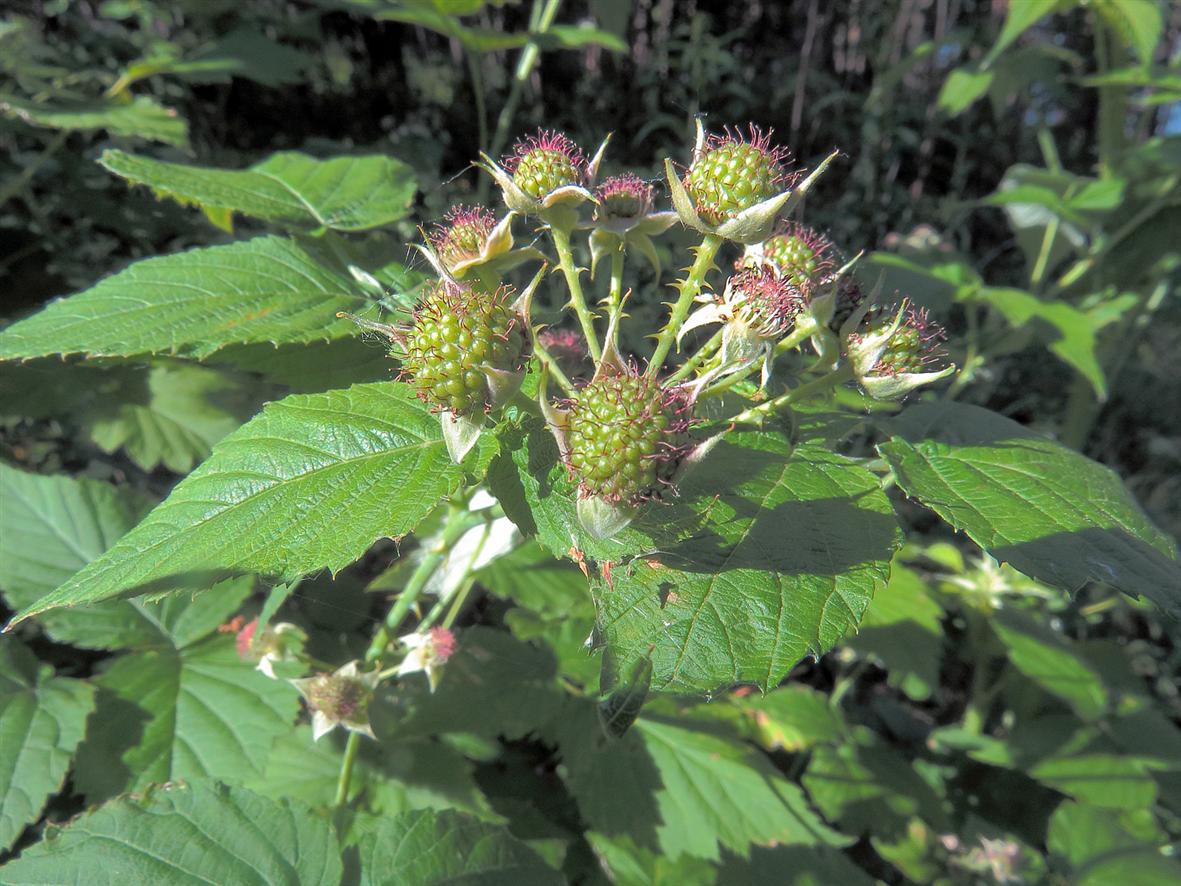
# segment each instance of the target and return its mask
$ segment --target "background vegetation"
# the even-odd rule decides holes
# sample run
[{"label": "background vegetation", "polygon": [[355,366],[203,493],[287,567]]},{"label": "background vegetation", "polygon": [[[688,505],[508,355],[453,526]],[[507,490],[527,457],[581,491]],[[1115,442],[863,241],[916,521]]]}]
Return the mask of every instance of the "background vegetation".
[{"label": "background vegetation", "polygon": [[[1160,528],[1181,537],[1181,237],[1181,7],[1149,0],[938,0],[746,2],[275,0],[256,3],[56,0],[0,19],[0,268],[7,321],[147,257],[231,242],[294,223],[280,212],[238,215],[206,193],[193,194],[141,158],[242,170],[290,149],[315,157],[388,155],[378,179],[359,181],[329,235],[387,270],[378,280],[393,297],[412,291],[418,273],[404,246],[453,203],[494,198],[468,162],[539,126],[563,130],[586,147],[615,132],[608,163],[658,180],[664,157],[685,157],[696,114],[715,127],[749,121],[770,128],[809,166],[837,147],[843,155],[807,200],[807,220],[853,251],[866,250],[861,279],[909,294],[949,326],[957,378],[924,398],[987,406],[1114,469]],[[352,817],[338,813],[335,832],[346,847],[376,827],[393,843],[421,809],[443,833],[455,810],[471,817],[453,852],[545,882],[556,871],[573,883],[1003,882],[1176,883],[1181,876],[1181,646],[1174,616],[1095,580],[1069,595],[997,563],[917,505],[907,506],[909,538],[860,632],[765,695],[744,686],[714,698],[657,696],[631,731],[608,739],[599,725],[599,663],[581,648],[595,620],[581,573],[529,544],[472,572],[455,623],[464,642],[439,692],[388,700],[391,741],[366,749]],[[0,641],[0,849],[7,860],[86,808],[158,782],[215,778],[236,787],[156,797],[157,812],[192,821],[271,815],[281,802],[332,807],[342,750],[328,738],[313,746],[287,685],[254,676],[219,625],[271,603],[306,630],[316,657],[335,664],[359,655],[431,539],[380,546],[335,578],[318,576],[276,595],[242,580],[218,597],[59,613]],[[210,354],[0,363],[0,607],[3,617],[43,595],[104,550],[266,400],[390,377],[390,365],[375,342],[343,341],[304,349],[236,347]],[[272,847],[279,857],[303,853],[294,882],[317,882],[313,859],[333,856],[318,831]],[[92,817],[91,830],[117,832],[135,802],[117,800]],[[73,853],[94,862],[67,827],[49,878],[66,879]],[[659,309],[657,281],[641,278],[634,313]],[[345,853],[346,878],[377,863]],[[230,699],[213,685],[241,679],[244,693]],[[863,431],[850,429],[847,451],[864,455]]]}]

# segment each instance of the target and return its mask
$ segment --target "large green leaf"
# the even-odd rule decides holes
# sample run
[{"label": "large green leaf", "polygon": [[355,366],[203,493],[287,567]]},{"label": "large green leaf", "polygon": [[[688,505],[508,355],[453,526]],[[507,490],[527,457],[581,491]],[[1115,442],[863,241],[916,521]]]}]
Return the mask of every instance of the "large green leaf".
[{"label": "large green leaf", "polygon": [[0,879],[9,886],[126,886],[133,883],[156,883],[169,886],[207,886],[212,883],[239,886],[333,886],[341,881],[343,870],[338,841],[330,822],[299,803],[270,800],[243,789],[210,784],[164,787],[145,799],[130,795],[113,801],[59,829],[51,829],[44,841],[35,845],[0,871]]},{"label": "large green leaf", "polygon": [[188,142],[187,123],[175,110],[162,106],[148,96],[139,96],[129,102],[101,99],[89,101],[44,103],[31,101],[10,95],[0,94],[0,112],[35,126],[61,130],[104,130],[114,135],[151,141],[159,141],[185,148]]},{"label": "large green leaf", "polygon": [[377,155],[340,157],[324,160],[293,152],[278,153],[246,170],[226,170],[160,161],[111,149],[102,155],[101,165],[134,184],[148,185],[155,193],[221,213],[237,212],[289,228],[300,229],[328,228],[344,231],[359,231],[394,222],[406,215],[417,188],[411,167],[391,157]]},{"label": "large green leaf", "polygon": [[339,311],[359,311],[366,303],[359,286],[342,264],[314,242],[270,236],[141,261],[85,291],[50,303],[44,310],[0,332],[0,359],[25,359],[61,354],[123,357],[157,353],[205,357],[231,344],[312,342],[356,334],[355,326],[334,316]]},{"label": "large green leaf", "polygon": [[887,424],[893,439],[879,446],[904,491],[925,504],[996,557],[1035,578],[1074,591],[1091,580],[1105,582],[1129,594],[1146,596],[1169,612],[1181,614],[1181,569],[1174,544],[1149,521],[1112,471],[995,413],[970,405],[948,403],[914,405]]},{"label": "large green leaf", "polygon": [[709,692],[734,683],[750,682],[766,689],[776,685],[802,657],[823,652],[855,630],[875,592],[884,587],[899,534],[890,506],[875,475],[850,460],[813,445],[794,449],[776,433],[732,433],[686,477],[678,506],[669,509],[671,518],[685,509],[697,514],[692,530],[674,543],[665,543],[654,557],[638,560],[593,583],[600,630],[613,667],[625,674],[638,659],[651,658],[653,688],[683,692]]},{"label": "large green leaf", "polygon": [[532,886],[564,883],[563,878],[526,845],[512,836],[507,829],[453,812],[414,811],[382,819],[372,833],[366,834],[359,844],[362,886],[442,886],[446,884],[478,884],[482,886]]},{"label": "large green leaf", "polygon": [[1060,302],[1044,302],[1027,292],[1018,289],[986,287],[972,292],[971,300],[995,309],[1014,327],[1031,326],[1036,334],[1046,342],[1053,353],[1084,376],[1091,383],[1099,399],[1107,399],[1107,386],[1103,370],[1096,357],[1096,322],[1087,314],[1068,304]]},{"label": "large green leaf", "polygon": [[62,785],[74,751],[84,734],[87,718],[94,707],[94,688],[83,681],[53,676],[52,668],[40,665],[28,650],[13,637],[0,638],[0,852],[7,850],[26,825],[37,819],[48,796]]},{"label": "large green leaf", "polygon": [[[438,417],[417,400],[409,386],[396,383],[373,383],[321,394],[295,395],[267,406],[261,414],[217,445],[210,459],[177,486],[167,500],[105,554],[20,615],[19,620],[59,607],[84,605],[141,592],[181,576],[200,577],[207,587],[210,575],[255,571],[287,580],[321,569],[339,570],[355,560],[379,537],[402,537],[445,496],[464,482],[465,470],[451,462],[442,439]],[[468,457],[473,464],[485,464],[492,443],[486,441]]]}]

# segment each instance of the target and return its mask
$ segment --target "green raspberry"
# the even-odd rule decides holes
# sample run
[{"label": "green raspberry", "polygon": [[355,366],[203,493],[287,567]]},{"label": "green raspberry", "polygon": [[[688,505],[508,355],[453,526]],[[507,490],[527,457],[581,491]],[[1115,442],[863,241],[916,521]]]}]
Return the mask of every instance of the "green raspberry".
[{"label": "green raspberry", "polygon": [[484,206],[459,206],[451,209],[445,217],[445,222],[436,226],[430,237],[431,243],[446,267],[452,268],[461,262],[478,259],[482,253],[488,238],[497,225],[497,218]]},{"label": "green raspberry", "polygon": [[561,133],[539,130],[535,136],[517,142],[514,148],[514,154],[505,159],[504,167],[513,173],[513,182],[525,193],[536,200],[540,200],[561,187],[584,184],[587,174],[587,164],[580,148],[571,140]]},{"label": "green raspberry", "polygon": [[440,282],[433,287],[416,309],[413,325],[406,337],[403,368],[412,377],[420,399],[460,416],[488,410],[492,406],[487,371],[514,372],[521,368],[525,343],[523,324],[506,304],[507,290],[492,292]]},{"label": "green raspberry", "polygon": [[663,489],[669,485],[676,467],[684,453],[688,424],[688,398],[678,389],[666,390],[656,381],[632,371],[596,378],[582,389],[571,403],[567,431],[568,465],[584,497],[595,496],[611,502],[635,503],[660,497]]},{"label": "green raspberry", "polygon": [[832,266],[831,255],[834,250],[833,244],[823,235],[799,223],[791,223],[763,243],[763,262],[797,286],[806,289],[812,288]]},{"label": "green raspberry", "polygon": [[724,136],[710,135],[700,155],[689,168],[684,184],[699,216],[708,224],[717,225],[778,194],[787,178],[783,163],[785,151],[770,146],[770,133],[765,134],[752,125],[748,141],[727,132]]},{"label": "green raspberry", "polygon": [[[931,320],[926,309],[917,309],[909,305],[905,310],[902,321],[890,338],[885,350],[871,370],[874,375],[897,375],[929,371],[932,367],[943,363],[946,353],[940,343],[946,339],[946,333],[940,325]],[[864,325],[863,331],[854,335],[867,336],[877,334],[891,325],[898,312],[896,307],[885,311],[875,312]]]}]

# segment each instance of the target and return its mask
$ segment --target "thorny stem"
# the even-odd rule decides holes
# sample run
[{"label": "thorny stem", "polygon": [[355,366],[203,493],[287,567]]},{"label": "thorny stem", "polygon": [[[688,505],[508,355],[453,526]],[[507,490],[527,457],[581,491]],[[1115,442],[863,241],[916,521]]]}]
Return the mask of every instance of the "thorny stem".
[{"label": "thorny stem", "polygon": [[583,293],[579,277],[580,270],[575,263],[571,248],[569,232],[565,228],[549,226],[554,245],[558,254],[560,266],[566,281],[570,296],[570,303],[577,315],[591,356],[597,366],[602,354],[594,326],[594,317],[587,304]]},{"label": "thorny stem", "polygon": [[793,403],[817,395],[835,387],[853,378],[852,367],[847,364],[764,403],[749,408],[732,419],[733,424],[746,423],[760,419]]},{"label": "thorny stem", "polygon": [[711,234],[706,234],[696,252],[696,257],[685,279],[680,283],[678,298],[672,309],[669,320],[659,336],[647,373],[651,378],[658,374],[688,315],[693,302],[704,286],[706,276],[714,266],[714,259],[723,242],[721,238]]}]

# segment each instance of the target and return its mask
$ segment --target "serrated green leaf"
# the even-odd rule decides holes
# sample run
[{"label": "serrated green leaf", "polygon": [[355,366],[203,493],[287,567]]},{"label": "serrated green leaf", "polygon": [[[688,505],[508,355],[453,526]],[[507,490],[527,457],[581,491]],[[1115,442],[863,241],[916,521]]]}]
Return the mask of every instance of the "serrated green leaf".
[{"label": "serrated green leaf", "polygon": [[7,850],[26,826],[38,818],[47,798],[61,786],[76,747],[84,735],[87,718],[94,708],[94,688],[83,681],[54,676],[51,668],[40,665],[28,650],[13,637],[0,638],[0,852]]},{"label": "serrated green leaf", "polygon": [[131,460],[145,470],[153,470],[160,464],[177,473],[185,473],[209,455],[212,445],[242,424],[244,407],[250,399],[242,388],[224,375],[208,368],[191,365],[157,365],[148,370],[142,402],[108,403],[105,410],[100,406],[86,422],[91,438],[108,454],[124,448]]},{"label": "serrated green leaf", "polygon": [[186,57],[177,57],[172,44],[165,44],[165,50],[172,54],[155,55],[132,62],[122,74],[111,92],[117,94],[136,82],[156,75],[172,75],[192,83],[226,83],[233,77],[241,77],[269,86],[280,86],[299,82],[303,71],[315,62],[316,57],[270,39],[256,30],[243,28],[234,31],[209,46]]},{"label": "serrated green leaf", "polygon": [[1103,581],[1126,593],[1145,596],[1170,613],[1181,613],[1181,569],[1174,544],[1149,521],[1112,471],[997,414],[974,406],[948,402],[912,406],[887,424],[893,439],[879,446],[904,492],[917,498],[996,557],[1036,579],[1074,591],[1089,581]]},{"label": "serrated green leaf", "polygon": [[636,562],[593,583],[600,631],[617,668],[625,669],[638,658],[652,657],[654,689],[683,692],[710,692],[727,685],[749,681],[765,689],[775,686],[803,656],[822,653],[855,629],[875,592],[884,587],[899,533],[891,508],[875,476],[850,460],[819,447],[803,446],[793,450],[787,441],[773,433],[733,433],[686,477],[676,510],[699,510],[698,528],[675,544],[665,544],[654,558]]},{"label": "serrated green leaf", "polygon": [[487,886],[557,886],[565,880],[526,845],[512,836],[507,829],[453,812],[416,811],[381,820],[374,831],[362,838],[358,846],[361,868],[361,886],[441,886],[453,883],[469,883]]},{"label": "serrated green leaf", "polygon": [[187,148],[188,140],[187,122],[173,109],[162,106],[148,96],[139,96],[128,102],[101,99],[68,103],[62,102],[51,104],[32,101],[0,93],[0,112],[35,126],[68,131],[87,130],[104,130],[114,135],[151,141],[157,141]]},{"label": "serrated green leaf", "polygon": [[121,797],[53,832],[0,871],[0,879],[10,886],[122,886],[133,883],[157,883],[172,886],[207,886],[212,883],[240,886],[331,886],[340,882],[343,870],[337,838],[330,822],[301,804],[269,800],[244,789],[203,783],[190,786],[176,785],[160,789],[145,799]]},{"label": "serrated green leaf", "polygon": [[[402,537],[444,497],[464,483],[465,469],[452,463],[443,444],[438,418],[416,399],[410,387],[396,383],[375,383],[323,394],[295,395],[267,406],[261,414],[217,445],[208,461],[181,482],[163,503],[105,554],[18,616],[20,620],[58,607],[86,605],[159,587],[182,576],[201,577],[207,586],[210,575],[256,572],[287,580],[322,569],[339,570],[359,557],[378,537]],[[487,439],[469,459],[473,466],[486,465],[494,444]]]},{"label": "serrated green leaf", "polygon": [[413,169],[395,158],[377,155],[340,157],[322,160],[294,152],[279,153],[245,170],[228,170],[164,162],[111,149],[100,158],[103,167],[134,184],[146,185],[159,195],[216,211],[235,212],[297,230],[326,228],[344,231],[361,231],[387,224],[406,216],[417,189]]},{"label": "serrated green leaf", "polygon": [[1060,302],[1044,302],[1027,292],[1018,289],[985,287],[972,293],[971,301],[996,309],[1013,327],[1031,326],[1040,339],[1046,342],[1053,353],[1084,376],[1090,382],[1101,402],[1107,398],[1107,386],[1104,372],[1096,356],[1096,323],[1089,315],[1068,304]]},{"label": "serrated green leaf", "polygon": [[210,778],[239,781],[261,775],[275,739],[288,730],[298,711],[298,693],[286,682],[267,678],[238,656],[233,637],[212,636],[182,645],[179,641],[119,657],[93,682],[103,690],[94,724],[78,754],[76,783],[92,802],[117,794],[171,781]]},{"label": "serrated green leaf", "polygon": [[718,872],[717,886],[761,886],[777,882],[788,871],[792,886],[871,886],[882,881],[872,878],[840,851],[829,847],[779,847],[772,849],[757,849],[752,851],[750,859],[728,859]]},{"label": "serrated green leaf", "polygon": [[657,828],[662,851],[672,859],[685,854],[715,860],[719,859],[721,846],[744,856],[752,845],[841,845],[844,841],[840,835],[828,828],[808,806],[802,791],[782,778],[770,763],[744,745],[706,732],[690,730],[643,718],[635,726],[660,776],[662,788],[656,795],[661,821]]},{"label": "serrated green leaf", "polygon": [[788,684],[764,695],[752,695],[739,699],[733,699],[733,703],[750,722],[745,728],[751,737],[767,750],[781,750],[793,753],[803,751],[822,743],[837,743],[846,737],[846,728],[842,717],[832,706],[829,696],[803,685]]},{"label": "serrated green leaf", "polygon": [[609,873],[610,881],[617,886],[714,886],[717,872],[713,864],[706,860],[684,855],[674,860],[665,857],[661,854],[639,846],[627,835],[610,836],[590,830],[586,835],[601,863]]},{"label": "serrated green leaf", "polygon": [[17,360],[54,355],[83,354],[89,357],[175,354],[204,358],[229,345],[265,342],[277,344],[322,341],[357,334],[353,323],[335,318],[337,311],[358,312],[367,302],[346,269],[314,243],[270,236],[140,261],[83,292],[53,302],[41,311],[0,331],[0,360]]}]

